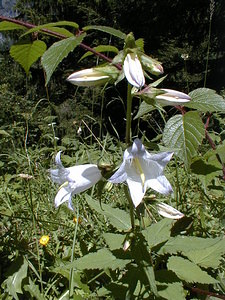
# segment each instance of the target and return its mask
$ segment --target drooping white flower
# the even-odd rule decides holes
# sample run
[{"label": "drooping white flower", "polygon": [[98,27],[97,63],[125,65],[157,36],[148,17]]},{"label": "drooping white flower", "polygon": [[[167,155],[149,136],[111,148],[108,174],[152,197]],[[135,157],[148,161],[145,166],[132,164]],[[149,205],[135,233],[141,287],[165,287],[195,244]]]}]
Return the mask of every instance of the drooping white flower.
[{"label": "drooping white flower", "polygon": [[159,203],[157,204],[158,212],[159,214],[164,217],[172,219],[179,219],[183,217],[185,215],[171,206],[167,204],[163,203]]},{"label": "drooping white flower", "polygon": [[110,76],[106,74],[104,74],[99,70],[92,68],[88,69],[86,69],[72,73],[67,79],[69,82],[75,85],[80,86],[95,86],[99,85],[104,84],[110,79]]},{"label": "drooping white flower", "polygon": [[135,207],[137,207],[141,202],[144,196],[147,189],[151,188],[156,191],[162,194],[167,194],[172,192],[172,188],[169,182],[163,174],[164,168],[171,158],[174,153],[168,152],[164,152],[156,154],[150,154],[145,148],[140,139],[135,139],[132,146],[125,150],[122,164],[119,168],[109,179],[110,182],[115,183],[121,183],[125,181],[127,182],[132,200]]},{"label": "drooping white flower", "polygon": [[57,167],[56,169],[50,169],[50,173],[52,181],[60,185],[58,192],[55,198],[55,206],[57,207],[68,200],[68,207],[73,210],[72,200],[72,196],[76,194],[80,193],[88,189],[98,182],[101,178],[101,173],[96,164],[89,164],[79,165],[71,167],[65,168],[62,164],[60,157],[62,151],[59,151],[55,158],[55,163]]},{"label": "drooping white flower", "polygon": [[142,67],[137,55],[134,53],[128,53],[125,58],[124,61],[123,68],[125,76],[128,82],[132,85],[138,88],[141,88],[145,83],[145,79]]}]

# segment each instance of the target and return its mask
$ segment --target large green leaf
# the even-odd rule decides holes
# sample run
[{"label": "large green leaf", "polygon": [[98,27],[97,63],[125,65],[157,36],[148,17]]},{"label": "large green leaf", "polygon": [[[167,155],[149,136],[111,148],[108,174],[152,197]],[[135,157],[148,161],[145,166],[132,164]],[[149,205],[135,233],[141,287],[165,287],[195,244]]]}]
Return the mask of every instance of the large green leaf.
[{"label": "large green leaf", "polygon": [[101,249],[94,253],[90,253],[78,259],[72,263],[67,265],[67,267],[73,267],[81,270],[86,269],[110,269],[114,270],[118,268],[124,268],[129,262],[130,264],[130,260],[124,259],[119,259],[114,256],[108,249]]},{"label": "large green leaf", "polygon": [[169,119],[169,120],[166,124],[163,134],[163,141],[166,146],[172,149],[177,149],[176,153],[180,159],[184,161],[186,168],[188,168],[191,162],[192,157],[197,154],[198,147],[202,142],[205,135],[205,130],[204,125],[198,113],[198,112],[191,111],[181,115],[176,115]]},{"label": "large green leaf", "polygon": [[[115,46],[107,45],[99,45],[99,46],[92,48],[96,51],[101,53],[102,52],[113,52],[117,54],[119,51]],[[79,61],[80,61],[89,56],[94,55],[94,53],[90,51],[87,52],[81,57]]]},{"label": "large green leaf", "polygon": [[27,75],[31,66],[38,58],[42,56],[46,49],[46,45],[43,41],[37,40],[33,42],[23,43],[19,43],[12,46],[10,50],[10,54],[24,69]]},{"label": "large green leaf", "polygon": [[158,253],[161,254],[165,254],[169,253],[170,254],[174,254],[180,252],[182,253],[187,252],[194,250],[201,250],[212,246],[216,244],[221,240],[217,238],[216,239],[208,238],[191,237],[181,236],[175,236],[177,237],[172,237],[163,245]]},{"label": "large green leaf", "polygon": [[109,34],[115,36],[119,38],[124,39],[126,38],[126,34],[122,32],[119,30],[115,29],[111,27],[105,26],[91,25],[89,26],[88,26],[81,28],[85,31],[92,30],[98,30]]},{"label": "large green leaf", "polygon": [[99,213],[107,217],[112,225],[119,230],[124,231],[128,231],[132,228],[131,227],[130,215],[124,211],[117,208],[114,208],[109,205],[102,203],[100,207],[100,203],[94,200],[88,195],[86,195],[86,200],[89,206],[95,210]]},{"label": "large green leaf", "polygon": [[202,249],[196,250],[192,250],[188,252],[184,250],[184,255],[188,257],[190,260],[199,265],[203,267],[217,268],[221,262],[222,256],[225,252],[225,239],[223,239],[218,242],[210,247],[209,247]]},{"label": "large green leaf", "polygon": [[0,21],[0,31],[16,30],[26,30],[26,27],[25,27],[21,25],[6,21],[2,21],[1,23]]},{"label": "large green leaf", "polygon": [[77,37],[74,36],[60,41],[53,44],[44,54],[41,59],[43,67],[46,73],[46,85],[47,85],[53,73],[57,67],[60,62],[72,51],[81,43],[84,38],[86,34],[84,33]]},{"label": "large green leaf", "polygon": [[143,229],[142,233],[145,238],[147,242],[149,247],[151,248],[159,244],[168,240],[170,236],[170,232],[172,225],[174,221],[170,219],[166,219],[166,218],[157,223],[150,226],[144,230]]},{"label": "large green leaf", "polygon": [[[170,300],[184,300],[186,299],[184,291],[182,284],[183,283],[177,282],[168,284],[161,285],[158,289],[158,293],[162,298]],[[165,289],[162,289],[163,288]]]},{"label": "large green leaf", "polygon": [[217,112],[215,111],[221,112],[225,112],[225,99],[221,96],[217,94],[214,90],[206,88],[199,88],[189,93],[190,98],[191,96],[191,101],[187,103],[185,103],[185,106],[191,108],[196,109],[202,112],[208,112],[206,111],[213,112]]},{"label": "large green leaf", "polygon": [[170,270],[174,272],[180,279],[185,281],[189,283],[196,283],[194,282],[205,284],[210,284],[217,283],[217,280],[216,280],[205,272],[205,271],[201,270],[201,268],[196,265],[188,260],[181,257],[171,256],[168,260],[167,266],[168,270]]}]

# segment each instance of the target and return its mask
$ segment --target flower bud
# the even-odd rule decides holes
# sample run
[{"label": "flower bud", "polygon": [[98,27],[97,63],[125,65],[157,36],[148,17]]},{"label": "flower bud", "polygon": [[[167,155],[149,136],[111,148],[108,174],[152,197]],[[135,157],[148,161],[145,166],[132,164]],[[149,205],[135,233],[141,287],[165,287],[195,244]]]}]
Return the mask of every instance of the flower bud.
[{"label": "flower bud", "polygon": [[128,53],[125,58],[123,67],[124,73],[128,82],[132,85],[138,88],[141,88],[145,83],[145,79],[141,63],[140,62],[137,55],[134,53]]},{"label": "flower bud", "polygon": [[112,66],[105,66],[103,67],[98,67],[94,68],[86,69],[72,73],[67,79],[70,82],[75,85],[80,86],[95,86],[102,85],[112,80],[113,78],[115,81],[119,73],[119,71],[116,67]]},{"label": "flower bud", "polygon": [[153,57],[148,56],[144,53],[140,55],[141,61],[142,64],[144,69],[154,75],[160,75],[164,73],[163,67],[162,66],[160,62],[155,59],[151,58]]},{"label": "flower bud", "polygon": [[158,205],[157,203],[158,211],[158,212],[161,216],[172,219],[179,219],[183,217],[185,215],[171,206],[164,203],[159,203]]}]

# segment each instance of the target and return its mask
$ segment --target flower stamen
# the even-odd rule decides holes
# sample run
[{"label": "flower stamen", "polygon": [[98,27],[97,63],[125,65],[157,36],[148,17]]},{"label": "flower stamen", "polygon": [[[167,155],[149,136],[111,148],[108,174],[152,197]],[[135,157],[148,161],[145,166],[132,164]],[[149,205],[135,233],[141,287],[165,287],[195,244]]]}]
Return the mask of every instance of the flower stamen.
[{"label": "flower stamen", "polygon": [[60,190],[60,189],[69,185],[69,181],[64,182],[61,186],[60,186],[58,190]]},{"label": "flower stamen", "polygon": [[142,184],[143,190],[144,190],[145,179],[145,175],[141,166],[139,159],[136,157],[134,157],[133,160],[133,164],[137,172],[140,176]]}]

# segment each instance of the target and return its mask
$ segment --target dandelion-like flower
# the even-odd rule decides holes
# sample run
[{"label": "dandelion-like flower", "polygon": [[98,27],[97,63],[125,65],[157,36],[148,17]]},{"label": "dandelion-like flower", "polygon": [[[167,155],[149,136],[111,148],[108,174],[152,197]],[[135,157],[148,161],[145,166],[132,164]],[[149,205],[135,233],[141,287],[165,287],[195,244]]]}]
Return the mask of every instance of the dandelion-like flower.
[{"label": "dandelion-like flower", "polygon": [[48,244],[50,237],[48,235],[44,235],[40,238],[39,242],[41,245],[45,246]]},{"label": "dandelion-like flower", "polygon": [[101,173],[96,164],[89,164],[79,165],[71,167],[65,168],[62,164],[60,157],[62,151],[59,151],[56,156],[55,161],[57,168],[55,169],[50,169],[50,173],[52,181],[60,185],[59,190],[55,198],[55,206],[57,207],[63,203],[68,202],[69,209],[73,210],[72,200],[72,196],[76,194],[80,193],[88,189],[98,182],[101,178]]},{"label": "dandelion-like flower", "polygon": [[156,154],[150,154],[145,148],[140,139],[135,139],[132,146],[125,150],[122,164],[119,168],[108,180],[112,183],[121,183],[125,181],[127,182],[133,204],[136,208],[140,204],[144,196],[146,191],[150,188],[162,194],[168,194],[172,192],[172,188],[168,180],[163,174],[164,167],[165,167],[172,157],[173,153],[171,152],[164,152]]}]

